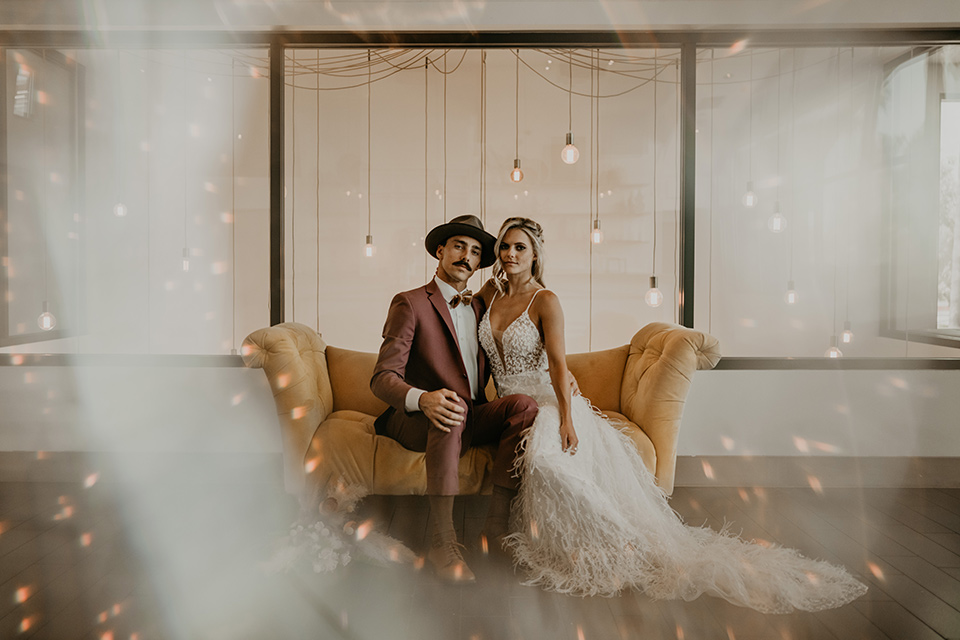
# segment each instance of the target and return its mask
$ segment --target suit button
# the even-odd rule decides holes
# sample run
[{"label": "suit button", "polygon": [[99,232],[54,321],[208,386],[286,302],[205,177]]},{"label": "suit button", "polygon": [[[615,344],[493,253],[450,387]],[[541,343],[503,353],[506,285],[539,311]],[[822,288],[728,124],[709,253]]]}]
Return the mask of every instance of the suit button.
[{"label": "suit button", "polygon": [[462,376],[464,378],[468,378],[468,375],[464,373]]}]

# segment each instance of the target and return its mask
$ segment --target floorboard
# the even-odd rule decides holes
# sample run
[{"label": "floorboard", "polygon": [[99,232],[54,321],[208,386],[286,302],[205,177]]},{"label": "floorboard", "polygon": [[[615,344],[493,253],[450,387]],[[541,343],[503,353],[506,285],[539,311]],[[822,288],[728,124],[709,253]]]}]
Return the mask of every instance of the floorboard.
[{"label": "floorboard", "polygon": [[[314,573],[310,557],[297,559],[299,570],[277,574],[263,568],[298,515],[297,505],[277,486],[265,483],[242,486],[174,484],[158,486],[18,482],[0,484],[0,638],[76,639],[210,637],[251,638],[298,638],[307,637],[494,640],[693,639],[746,640],[880,640],[960,638],[960,491],[952,489],[802,489],[751,487],[677,487],[670,504],[689,525],[719,528],[726,523],[743,537],[795,548],[804,554],[843,565],[869,585],[868,594],[843,608],[821,612],[766,615],[705,595],[691,601],[656,601],[631,590],[612,598],[577,598],[523,585],[523,576],[487,561],[476,547],[489,498],[464,496],[455,500],[455,526],[468,545],[467,558],[478,575],[477,585],[454,587],[438,583],[426,568],[380,566],[354,552],[350,563],[333,571]],[[429,507],[426,498],[415,496],[370,496],[350,517],[400,540],[420,555],[425,551]]]}]

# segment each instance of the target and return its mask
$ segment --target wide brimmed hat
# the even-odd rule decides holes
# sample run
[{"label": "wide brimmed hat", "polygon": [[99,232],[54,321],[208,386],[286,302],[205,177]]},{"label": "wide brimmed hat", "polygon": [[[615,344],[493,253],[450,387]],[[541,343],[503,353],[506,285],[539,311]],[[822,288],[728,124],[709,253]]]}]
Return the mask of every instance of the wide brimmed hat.
[{"label": "wide brimmed hat", "polygon": [[497,238],[484,230],[481,220],[477,216],[468,214],[455,217],[448,222],[437,226],[428,233],[425,239],[425,248],[432,257],[436,258],[436,251],[439,246],[445,244],[450,237],[461,235],[466,235],[476,240],[481,244],[482,252],[479,268],[488,267],[495,262],[494,246]]}]

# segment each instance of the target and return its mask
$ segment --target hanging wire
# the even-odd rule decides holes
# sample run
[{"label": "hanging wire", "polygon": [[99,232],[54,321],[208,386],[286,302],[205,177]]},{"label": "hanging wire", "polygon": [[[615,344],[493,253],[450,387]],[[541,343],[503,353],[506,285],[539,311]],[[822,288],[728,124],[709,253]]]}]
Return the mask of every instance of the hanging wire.
[{"label": "hanging wire", "polygon": [[[296,162],[297,158],[296,147],[297,136],[296,131],[297,116],[296,111],[296,98],[298,87],[294,85],[291,91],[292,95],[291,106],[291,155],[292,159],[291,182],[291,286],[291,320],[296,322],[296,249]],[[292,50],[291,54],[294,67],[296,64],[296,50]]]},{"label": "hanging wire", "polygon": [[486,99],[487,95],[486,76],[486,51],[481,51],[480,56],[481,60],[480,79],[480,161],[479,208],[481,221],[486,225],[486,137],[487,133],[486,124]]},{"label": "hanging wire", "polygon": [[[653,236],[652,259],[652,275],[656,277],[656,258],[657,236],[657,193],[658,173],[657,169],[658,161],[657,157],[658,141],[658,84],[656,81],[653,86],[653,112],[654,116],[653,121],[653,139],[654,143],[653,148]],[[655,61],[660,50],[656,49]]]},{"label": "hanging wire", "polygon": [[[833,244],[834,273],[833,276],[833,305],[832,328],[832,335],[837,337],[837,301],[838,279],[838,242],[837,231],[839,224],[839,213],[834,216],[833,229],[834,233]],[[840,115],[840,98],[841,94],[840,71],[840,49],[838,46],[836,61],[836,90],[835,139],[837,142],[837,158],[839,161]]]},{"label": "hanging wire", "polygon": [[519,66],[520,60],[519,49],[515,51],[516,60],[515,85],[515,158],[519,160]]},{"label": "hanging wire", "polygon": [[186,51],[185,48],[182,52],[182,66],[181,71],[184,85],[183,90],[182,110],[183,126],[183,207],[184,209],[183,220],[184,260],[189,255],[187,229],[187,218],[188,214],[187,197],[188,154],[187,151],[188,133],[187,120],[187,84]]},{"label": "hanging wire", "polygon": [[[791,187],[790,192],[794,218],[799,218],[797,202],[796,175],[796,128],[797,123],[796,114],[796,102],[797,98],[796,87],[798,73],[797,64],[797,49],[793,48],[791,59],[791,134]],[[789,235],[789,259],[788,282],[794,282],[794,238],[799,220],[795,219],[792,224],[786,230]]]},{"label": "hanging wire", "polygon": [[753,104],[754,58],[751,54],[750,59],[750,71],[749,94],[749,125],[748,148],[748,169],[749,181],[752,182],[753,176],[752,152],[753,148]]},{"label": "hanging wire", "polygon": [[710,49],[710,55],[711,101],[709,126],[710,130],[709,140],[710,148],[710,193],[708,265],[707,273],[708,281],[708,334],[712,334],[713,278],[713,262],[714,228],[713,220],[715,200],[715,170],[716,166],[714,144],[714,115],[717,103],[715,96],[716,87],[715,76],[715,49]]},{"label": "hanging wire", "polygon": [[[855,130],[854,73],[854,50],[851,46],[850,51],[849,86],[849,101],[850,123],[849,132],[851,139],[851,154],[850,152],[851,163],[854,156],[853,150],[853,146],[856,140]],[[845,286],[845,321],[849,322],[850,316],[850,250],[849,246],[845,254],[846,263]],[[847,218],[846,233],[847,237],[852,239],[853,235],[850,232],[851,217]],[[854,180],[854,187],[859,187],[859,180]]]},{"label": "hanging wire", "polygon": [[597,83],[596,88],[596,95],[594,99],[596,102],[596,125],[595,129],[596,133],[596,154],[595,158],[596,168],[596,186],[594,196],[595,201],[596,219],[598,225],[600,220],[600,204],[599,206],[600,180],[600,98],[599,100],[601,74],[599,48],[596,52]]},{"label": "hanging wire", "polygon": [[[231,303],[232,312],[231,331],[231,355],[237,355],[236,342],[236,258],[236,223],[237,225],[235,190],[236,174],[236,134],[235,113],[236,109],[235,74],[232,73],[230,85],[231,99],[231,178],[230,237],[231,247],[230,260],[232,284]],[[235,66],[235,60],[232,60],[231,64]]]},{"label": "hanging wire", "polygon": [[445,52],[443,59],[444,63],[443,80],[443,128],[442,130],[443,140],[443,217],[445,224],[447,221],[447,124],[447,56]]},{"label": "hanging wire", "polygon": [[[371,147],[371,123],[372,119],[371,110],[371,93],[372,82],[369,82],[369,76],[372,70],[368,64],[367,103],[367,215],[368,221],[367,236],[372,235],[372,206],[371,202],[372,198],[371,187],[371,166],[372,162]],[[370,49],[367,53],[369,63],[370,55]]]},{"label": "hanging wire", "polygon": [[[590,78],[591,82],[590,117],[590,186],[589,198],[590,220],[592,226],[594,218],[594,208],[596,139],[595,118],[595,101],[592,97],[595,93],[595,66],[593,62],[594,50],[590,50],[591,57]],[[593,292],[593,239],[588,235],[589,263],[588,294],[588,351],[592,351]]]},{"label": "hanging wire", "polygon": [[776,162],[775,164],[777,177],[776,194],[776,213],[780,213],[780,189],[782,178],[780,171],[781,149],[781,90],[782,68],[782,48],[778,48],[777,98],[776,102],[777,114],[777,123]]},{"label": "hanging wire", "polygon": [[568,64],[569,83],[568,98],[568,132],[572,133],[572,102],[573,92],[572,71],[573,67],[572,58],[572,53],[571,58]]},{"label": "hanging wire", "polygon": [[[679,144],[674,146],[675,160],[675,212],[674,216],[675,222],[675,235],[673,244],[674,252],[674,283],[672,288],[674,293],[674,321],[680,325],[680,309],[679,305],[680,293],[680,262],[679,255],[681,182],[680,177],[682,172],[681,165],[682,161],[680,153]],[[680,107],[680,85],[678,81],[675,85],[675,98],[677,107],[675,111],[676,117],[676,128],[678,139],[682,126],[682,111]],[[680,60],[675,60],[670,66],[675,67],[675,75],[679,80],[680,72]]]},{"label": "hanging wire", "polygon": [[[426,237],[428,228],[428,220],[429,198],[428,192],[429,188],[428,158],[429,122],[429,74],[430,60],[426,56],[424,66],[424,238]],[[429,277],[427,256],[425,253],[424,258],[424,276],[425,280]]]},{"label": "hanging wire", "polygon": [[[320,334],[320,240],[321,236],[320,231],[321,224],[320,219],[320,195],[321,185],[320,181],[321,169],[321,139],[320,116],[320,91],[317,92],[316,107],[316,176],[317,180],[316,187],[316,224],[317,278],[316,301],[316,311],[317,333]],[[316,51],[318,68],[319,68],[320,52],[318,48]],[[316,80],[317,86],[319,86],[320,78],[319,72],[316,75]]]}]

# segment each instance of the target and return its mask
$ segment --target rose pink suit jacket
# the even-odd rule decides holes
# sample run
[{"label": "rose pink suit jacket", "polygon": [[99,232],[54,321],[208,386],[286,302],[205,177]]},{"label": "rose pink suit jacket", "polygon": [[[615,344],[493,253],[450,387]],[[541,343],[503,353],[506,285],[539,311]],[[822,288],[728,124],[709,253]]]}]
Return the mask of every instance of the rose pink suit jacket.
[{"label": "rose pink suit jacket", "polygon": [[[431,279],[429,283],[416,289],[398,294],[392,300],[383,331],[383,340],[370,385],[373,394],[391,406],[376,420],[377,433],[383,434],[385,426],[395,412],[405,412],[406,393],[413,387],[429,391],[445,388],[454,391],[466,402],[469,408],[486,402],[484,391],[489,376],[488,363],[482,348],[478,348],[478,379],[480,386],[479,398],[474,399],[460,352],[448,305],[435,281]],[[478,326],[484,309],[483,301],[477,296],[472,302]]]}]

